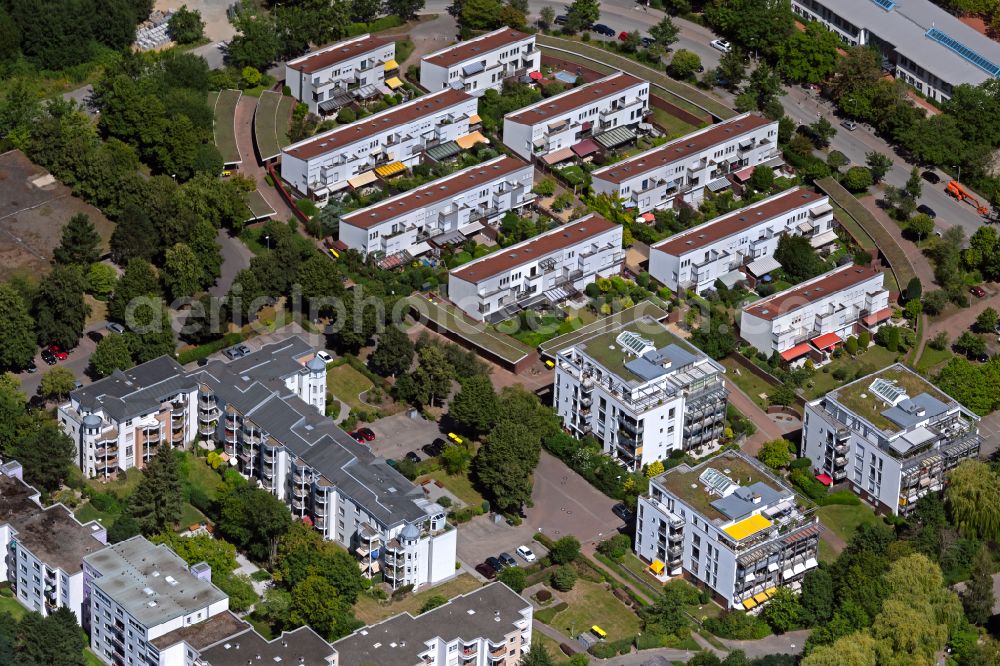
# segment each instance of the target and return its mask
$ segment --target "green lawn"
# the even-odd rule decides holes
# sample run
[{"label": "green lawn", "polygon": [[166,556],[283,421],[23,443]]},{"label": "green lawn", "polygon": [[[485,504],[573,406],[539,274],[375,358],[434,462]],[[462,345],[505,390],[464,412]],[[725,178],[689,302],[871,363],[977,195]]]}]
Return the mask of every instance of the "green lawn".
[{"label": "green lawn", "polygon": [[761,409],[766,409],[769,400],[760,397],[761,394],[770,394],[776,387],[744,367],[736,361],[728,357],[721,360],[726,370],[726,380],[732,382],[751,398]]},{"label": "green lawn", "polygon": [[699,128],[671,114],[663,109],[653,106],[652,108],[652,119],[653,123],[659,126],[665,131],[666,137],[669,140],[688,134]]},{"label": "green lawn", "polygon": [[846,541],[850,540],[859,527],[864,524],[875,524],[879,522],[879,518],[868,505],[861,504],[857,505],[831,505],[818,508],[818,514],[822,522],[826,527]]},{"label": "green lawn", "polygon": [[84,655],[85,666],[105,666],[105,662],[101,661],[89,648],[84,650],[83,657]]},{"label": "green lawn", "polygon": [[263,254],[267,249],[261,236],[261,228],[247,226],[239,234],[240,240],[250,249],[253,254],[258,255]]},{"label": "green lawn", "polygon": [[[808,401],[824,395],[833,389],[855,378],[859,370],[864,368],[869,372],[875,371],[893,364],[899,354],[898,352],[891,352],[882,346],[874,345],[865,352],[853,358],[845,354],[818,371],[814,374],[805,389],[805,396]],[[838,380],[834,378],[833,373],[838,368],[846,368],[848,373],[845,380]]]},{"label": "green lawn", "polygon": [[119,472],[117,479],[106,481],[94,479],[88,479],[86,482],[92,490],[114,494],[120,498],[130,495],[135,489],[142,477],[141,469],[132,468],[123,473]]},{"label": "green lawn", "polygon": [[374,385],[370,379],[347,363],[327,369],[327,385],[329,392],[347,404],[352,408],[360,410],[366,410],[371,409],[358,398],[360,394],[371,389]]},{"label": "green lawn", "polygon": [[417,478],[416,482],[419,483],[427,479],[432,479],[441,482],[447,490],[451,492],[468,506],[477,506],[481,505],[483,501],[483,497],[473,486],[468,476],[463,474],[457,475],[448,475],[442,468],[421,476]]},{"label": "green lawn", "polygon": [[830,545],[824,540],[820,538],[818,549],[818,558],[821,563],[832,564],[836,559],[838,555]]},{"label": "green lawn", "polygon": [[949,349],[940,350],[932,349],[929,345],[925,347],[920,359],[916,362],[916,369],[923,373],[935,374],[937,370],[955,356]]},{"label": "green lawn", "polygon": [[204,522],[206,518],[201,512],[189,503],[185,502],[182,507],[181,517],[178,523],[178,531],[182,532],[192,525]]},{"label": "green lawn", "polygon": [[0,597],[0,613],[9,613],[17,621],[18,621],[27,614],[28,610],[12,597],[2,596],[4,597]]},{"label": "green lawn", "polygon": [[205,459],[189,453],[185,453],[186,459],[186,477],[191,486],[202,490],[209,499],[214,500],[217,495],[218,489],[222,484],[222,479],[219,473],[211,468]]},{"label": "green lawn", "polygon": [[554,592],[558,597],[570,605],[567,609],[557,614],[553,619],[552,626],[571,637],[575,637],[596,624],[608,633],[608,640],[624,639],[636,635],[640,628],[640,622],[638,617],[601,584],[579,579],[570,592]]},{"label": "green lawn", "polygon": [[116,517],[114,514],[99,511],[93,507],[89,501],[79,506],[75,512],[75,516],[80,522],[85,523],[94,520],[98,520],[106,527],[110,527],[113,523]]},{"label": "green lawn", "polygon": [[572,315],[564,319],[557,316],[547,316],[531,320],[531,324],[520,326],[518,331],[511,334],[512,337],[530,347],[535,348],[551,339],[580,329],[587,322]]},{"label": "green lawn", "polygon": [[461,574],[455,578],[434,587],[428,588],[415,595],[408,595],[401,600],[383,605],[369,596],[363,595],[359,598],[354,607],[356,617],[367,624],[373,624],[398,613],[407,612],[416,615],[430,596],[440,595],[450,599],[456,596],[467,593],[480,587],[479,581],[467,574]]}]

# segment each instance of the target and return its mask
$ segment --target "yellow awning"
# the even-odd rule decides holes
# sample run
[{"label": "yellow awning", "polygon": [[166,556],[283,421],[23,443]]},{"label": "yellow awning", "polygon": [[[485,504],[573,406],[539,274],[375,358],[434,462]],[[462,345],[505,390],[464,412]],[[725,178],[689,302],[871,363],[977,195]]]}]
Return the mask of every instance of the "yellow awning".
[{"label": "yellow awning", "polygon": [[455,140],[461,149],[468,149],[480,143],[489,144],[489,139],[480,132],[476,131],[460,137]]},{"label": "yellow awning", "polygon": [[368,185],[376,181],[378,179],[374,171],[367,171],[351,178],[347,180],[348,184],[355,189]]},{"label": "yellow awning", "polygon": [[745,609],[749,610],[756,607],[758,605],[756,601],[752,598],[746,598],[742,603]]},{"label": "yellow awning", "polygon": [[403,82],[397,77],[391,77],[385,80],[386,85],[390,87],[390,88],[394,90],[398,88],[403,86]]},{"label": "yellow awning", "polygon": [[753,598],[758,604],[763,603],[767,601],[768,597],[764,592],[756,594]]},{"label": "yellow awning", "polygon": [[773,596],[776,593],[777,589],[776,587],[773,587],[766,589],[764,593],[769,598]]},{"label": "yellow awning", "polygon": [[659,560],[655,560],[649,565],[649,569],[656,574],[660,574],[664,569],[666,564]]},{"label": "yellow awning", "polygon": [[481,123],[481,117],[477,114],[473,114],[469,117],[469,121],[470,125],[478,124]]},{"label": "yellow awning", "polygon": [[739,541],[771,526],[773,523],[758,513],[723,529],[729,536]]},{"label": "yellow awning", "polygon": [[399,174],[405,171],[406,167],[399,161],[386,164],[375,168],[375,174],[380,177],[384,178]]},{"label": "yellow awning", "polygon": [[388,71],[400,68],[399,67],[398,63],[395,59],[391,59],[384,64],[384,71]]}]

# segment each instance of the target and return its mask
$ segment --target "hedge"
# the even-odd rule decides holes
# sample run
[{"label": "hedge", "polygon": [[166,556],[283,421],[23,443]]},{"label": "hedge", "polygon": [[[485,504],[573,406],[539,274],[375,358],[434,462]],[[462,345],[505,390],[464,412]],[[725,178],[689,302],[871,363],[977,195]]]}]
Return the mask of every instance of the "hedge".
[{"label": "hedge", "polygon": [[233,332],[225,335],[219,339],[194,348],[183,351],[178,355],[178,362],[182,365],[203,359],[218,351],[239,343],[244,340],[242,332]]},{"label": "hedge", "polygon": [[613,641],[601,641],[593,645],[589,648],[589,652],[596,657],[603,659],[607,659],[615,656],[629,653],[635,641],[635,637]]}]

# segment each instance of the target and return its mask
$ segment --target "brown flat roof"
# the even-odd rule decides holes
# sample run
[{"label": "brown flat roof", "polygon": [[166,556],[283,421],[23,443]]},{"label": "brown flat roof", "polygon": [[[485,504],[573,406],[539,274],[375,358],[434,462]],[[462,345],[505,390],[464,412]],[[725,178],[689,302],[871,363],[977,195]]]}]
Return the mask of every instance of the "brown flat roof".
[{"label": "brown flat roof", "polygon": [[526,162],[517,158],[504,156],[469,168],[431,182],[395,198],[350,213],[341,217],[341,223],[360,228],[367,229],[416,209],[450,198],[506,175],[529,166]]},{"label": "brown flat roof", "polygon": [[870,266],[845,266],[815,279],[756,302],[745,308],[746,313],[769,321],[811,302],[851,287],[877,276],[883,276],[882,272]]},{"label": "brown flat roof", "polygon": [[465,281],[475,284],[520,265],[544,257],[557,250],[574,245],[619,226],[594,212],[582,218],[557,228],[544,234],[501,250],[451,271],[451,274]]},{"label": "brown flat roof", "polygon": [[624,161],[593,171],[593,177],[609,182],[619,184],[630,178],[658,169],[711,147],[760,128],[774,122],[758,114],[747,114],[713,126],[693,135],[685,136]]},{"label": "brown flat roof", "polygon": [[488,33],[472,40],[460,42],[449,48],[423,58],[428,62],[445,68],[477,57],[507,45],[522,41],[531,35],[509,28],[503,28],[492,33]]},{"label": "brown flat roof", "polygon": [[314,53],[303,56],[287,63],[288,67],[293,70],[308,74],[327,68],[392,43],[393,40],[383,37],[369,36],[364,38],[347,41],[332,45]]},{"label": "brown flat roof", "polygon": [[249,629],[251,625],[239,619],[228,610],[213,616],[205,621],[190,625],[183,626],[158,637],[151,642],[157,649],[162,650],[183,640],[194,649],[200,651],[225,639],[232,637]]},{"label": "brown flat roof", "polygon": [[618,72],[593,82],[565,92],[540,102],[531,107],[509,114],[505,118],[522,125],[534,125],[599,100],[616,95],[629,87],[646,82],[632,75],[622,72]]},{"label": "brown flat roof", "polygon": [[805,188],[797,188],[759,202],[751,206],[739,209],[669,238],[654,246],[654,249],[676,257],[737,233],[753,225],[776,217],[791,210],[817,202],[825,196]]},{"label": "brown flat roof", "polygon": [[465,92],[449,88],[439,92],[420,97],[408,103],[316,136],[285,149],[284,152],[299,159],[308,159],[330,152],[379,133],[408,123],[433,113],[447,109],[473,98]]}]

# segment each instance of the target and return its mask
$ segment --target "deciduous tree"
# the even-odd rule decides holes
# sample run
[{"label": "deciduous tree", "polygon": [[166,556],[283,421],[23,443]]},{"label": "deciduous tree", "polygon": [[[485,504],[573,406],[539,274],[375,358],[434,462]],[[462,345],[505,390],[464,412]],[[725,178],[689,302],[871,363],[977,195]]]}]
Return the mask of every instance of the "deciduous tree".
[{"label": "deciduous tree", "polygon": [[759,451],[757,456],[759,460],[772,469],[779,469],[787,466],[792,461],[792,443],[785,439],[776,439],[764,443]]},{"label": "deciduous tree", "polygon": [[38,389],[38,394],[48,400],[62,400],[75,388],[76,382],[75,376],[71,370],[65,367],[54,367],[43,373]]},{"label": "deciduous tree", "polygon": [[454,397],[450,405],[448,414],[460,428],[474,437],[479,437],[491,430],[496,423],[500,409],[500,403],[489,377],[480,375],[469,378],[464,381],[460,390]]},{"label": "deciduous tree", "polygon": [[308,625],[327,640],[335,640],[349,633],[359,624],[354,617],[352,605],[337,594],[336,590],[324,577],[317,575],[311,575],[295,586],[292,592],[289,619],[294,623],[300,625]]},{"label": "deciduous tree", "polygon": [[109,375],[115,370],[126,370],[134,366],[128,337],[124,335],[110,335],[103,338],[97,345],[90,358],[90,365],[97,377],[105,377]]},{"label": "deciduous tree", "polygon": [[42,278],[35,296],[34,313],[37,341],[43,345],[53,342],[67,350],[74,348],[82,335],[86,319],[90,309],[84,300],[86,284],[81,267],[74,265],[56,265],[49,274]]},{"label": "deciduous tree", "polygon": [[368,364],[371,370],[382,376],[396,376],[407,372],[411,367],[415,351],[414,346],[406,332],[397,325],[389,325],[378,335],[378,345],[369,357]]},{"label": "deciduous tree", "polygon": [[983,625],[992,617],[995,600],[993,590],[993,559],[986,547],[982,546],[978,551],[972,564],[971,576],[961,597],[964,609],[968,620],[974,624]]},{"label": "deciduous tree", "polygon": [[284,503],[269,492],[246,485],[239,485],[234,487],[226,487],[218,499],[220,510],[218,525],[223,534],[256,561],[267,562],[269,566],[273,564],[280,538],[287,532],[292,523],[291,517]]},{"label": "deciduous tree", "polygon": [[66,435],[55,421],[46,418],[36,420],[18,442],[16,449],[17,460],[23,465],[25,481],[38,488],[51,492],[59,488],[65,478],[73,461],[74,449],[73,441]]},{"label": "deciduous tree", "polygon": [[162,275],[163,282],[171,297],[175,299],[194,295],[204,284],[205,278],[197,257],[190,247],[183,243],[177,243],[166,251]]},{"label": "deciduous tree", "polygon": [[945,492],[946,506],[953,522],[965,537],[986,540],[996,540],[1000,534],[1000,483],[988,465],[976,460],[969,460],[962,463],[949,473],[949,481]]},{"label": "deciduous tree", "polygon": [[200,11],[188,9],[187,5],[183,5],[175,11],[168,22],[168,33],[172,40],[180,44],[189,44],[197,41],[203,37],[205,24],[201,17]]}]

